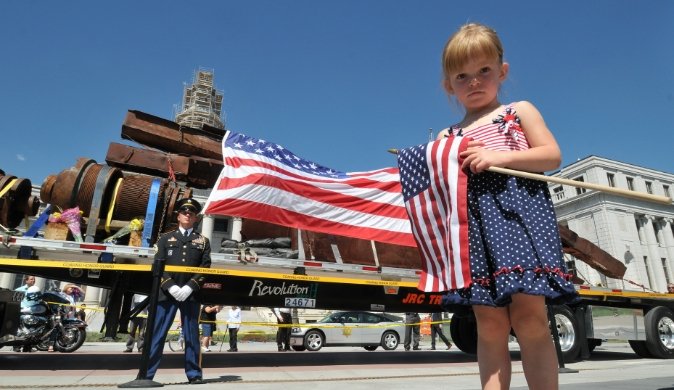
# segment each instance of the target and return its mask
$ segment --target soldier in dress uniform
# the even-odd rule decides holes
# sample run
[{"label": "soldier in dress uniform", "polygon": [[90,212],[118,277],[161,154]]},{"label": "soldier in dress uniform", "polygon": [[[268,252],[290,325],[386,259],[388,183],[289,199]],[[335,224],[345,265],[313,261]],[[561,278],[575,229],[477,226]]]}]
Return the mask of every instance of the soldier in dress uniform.
[{"label": "soldier in dress uniform", "polygon": [[[198,323],[200,311],[199,293],[205,278],[203,274],[197,274],[174,272],[164,272],[161,278],[161,285],[157,304],[153,335],[146,379],[153,379],[160,363],[167,334],[171,326],[177,310],[180,310],[181,321],[185,339],[185,371],[190,384],[199,384],[204,383],[202,376]],[[179,226],[177,230],[163,235],[158,239],[155,259],[164,259],[166,265],[201,267],[210,267],[211,263],[210,255],[211,251],[209,240],[194,230],[194,226],[197,221],[201,206],[195,199],[185,198],[177,202],[176,207],[178,213],[177,218]]]}]

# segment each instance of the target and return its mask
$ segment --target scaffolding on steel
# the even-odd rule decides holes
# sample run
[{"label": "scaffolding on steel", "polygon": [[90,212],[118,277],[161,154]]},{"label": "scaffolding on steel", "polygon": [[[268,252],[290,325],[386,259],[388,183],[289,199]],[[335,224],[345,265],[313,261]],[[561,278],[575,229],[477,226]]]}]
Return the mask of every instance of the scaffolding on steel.
[{"label": "scaffolding on steel", "polygon": [[206,125],[222,129],[226,128],[222,110],[223,92],[214,88],[214,71],[210,69],[201,68],[193,74],[193,81],[191,85],[185,85],[182,104],[177,110],[175,120],[179,125],[195,128],[201,128]]}]

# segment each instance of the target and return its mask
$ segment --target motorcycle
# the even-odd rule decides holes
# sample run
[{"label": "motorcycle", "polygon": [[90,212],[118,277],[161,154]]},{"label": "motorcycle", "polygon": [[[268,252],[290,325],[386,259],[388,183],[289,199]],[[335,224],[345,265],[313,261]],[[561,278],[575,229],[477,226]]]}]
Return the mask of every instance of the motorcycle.
[{"label": "motorcycle", "polygon": [[66,306],[71,303],[59,293],[50,292],[38,293],[28,293],[28,299],[33,302],[31,306],[22,308],[17,332],[15,337],[5,337],[0,342],[0,346],[22,347],[24,351],[29,351],[33,348],[42,351],[47,351],[52,344],[55,351],[68,353],[73,352],[80,348],[86,339],[86,322],[76,318],[67,318]]}]

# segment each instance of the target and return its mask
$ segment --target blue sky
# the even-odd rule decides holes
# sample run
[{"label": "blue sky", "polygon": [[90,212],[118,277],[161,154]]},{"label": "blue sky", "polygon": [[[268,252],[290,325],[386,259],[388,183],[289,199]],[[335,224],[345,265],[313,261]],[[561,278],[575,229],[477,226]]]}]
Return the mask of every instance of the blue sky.
[{"label": "blue sky", "polygon": [[564,166],[591,154],[672,173],[674,117],[674,1],[577,0],[553,2],[529,1],[379,1],[373,0],[297,1],[24,1],[10,1],[0,3],[1,74],[0,112],[3,150],[0,168],[13,175],[28,178],[38,185],[47,177],[73,165],[80,156],[104,162],[109,142],[121,142],[121,125],[127,110],[135,109],[172,120],[174,105],[180,102],[184,84],[199,67],[214,69],[216,86],[223,91],[227,128],[280,143],[302,157],[341,171],[362,171],[395,165],[395,158],[385,150],[426,142],[430,127],[436,132],[460,120],[462,112],[441,89],[440,53],[448,36],[466,21],[478,21],[494,27],[501,36],[512,72],[503,87],[502,101],[529,100],[539,108],[562,148]]}]

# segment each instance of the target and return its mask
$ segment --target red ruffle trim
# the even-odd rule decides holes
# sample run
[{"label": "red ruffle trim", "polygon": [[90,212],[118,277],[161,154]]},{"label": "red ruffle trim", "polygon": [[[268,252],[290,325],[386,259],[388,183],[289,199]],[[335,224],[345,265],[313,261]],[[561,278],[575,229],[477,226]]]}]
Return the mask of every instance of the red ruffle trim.
[{"label": "red ruffle trim", "polygon": [[[473,279],[473,283],[479,284],[483,286],[487,286],[491,285],[497,276],[510,273],[515,272],[522,274],[527,270],[520,266],[516,266],[511,268],[503,267],[497,271],[493,273],[492,278],[481,278]],[[538,267],[532,270],[536,275],[547,274],[553,274],[558,276],[562,278],[567,281],[572,280],[573,276],[572,274],[563,272],[562,268]]]}]

